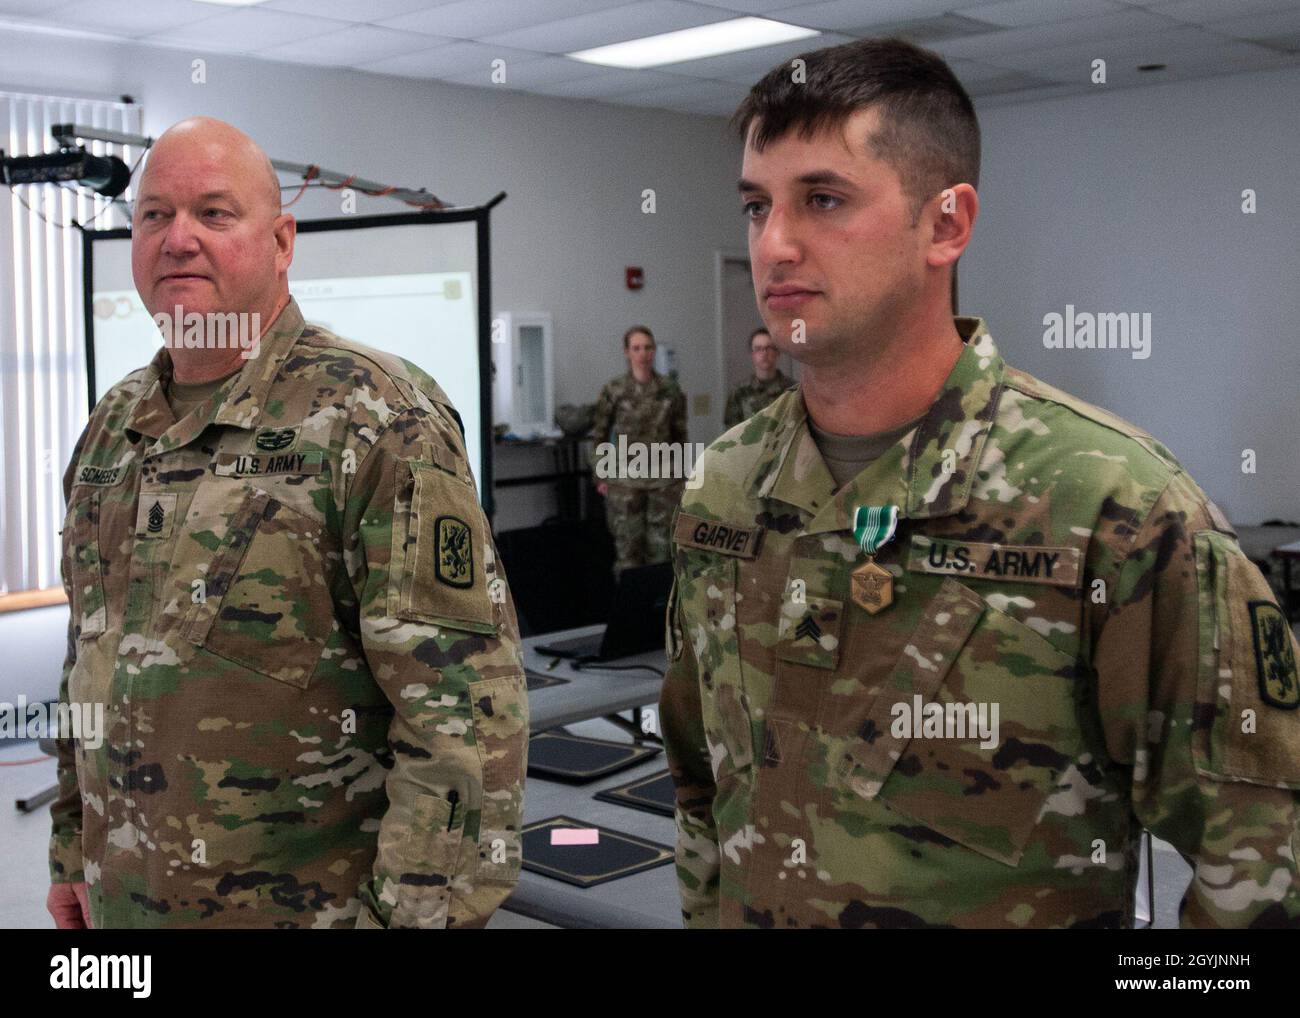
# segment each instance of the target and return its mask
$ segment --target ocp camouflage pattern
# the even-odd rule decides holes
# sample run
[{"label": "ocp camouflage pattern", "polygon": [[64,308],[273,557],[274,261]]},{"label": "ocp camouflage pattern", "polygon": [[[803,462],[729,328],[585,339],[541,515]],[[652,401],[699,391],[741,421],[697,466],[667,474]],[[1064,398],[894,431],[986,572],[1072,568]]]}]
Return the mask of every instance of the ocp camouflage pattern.
[{"label": "ocp camouflage pattern", "polygon": [[[1300,779],[1300,711],[1269,704],[1262,691],[1295,702],[1295,637],[1277,624],[1273,593],[1242,552],[1226,519],[1163,446],[1131,425],[1004,364],[980,319],[957,318],[965,348],[930,411],[914,429],[838,493],[811,437],[798,389],[712,443],[684,495],[675,532],[675,587],[668,613],[669,671],[661,698],[662,723],[678,798],[677,868],[685,922],[694,927],[1123,927],[1131,925],[1141,828],[1171,842],[1195,867],[1180,913],[1186,926],[1296,926],[1300,921],[1296,858]],[[849,575],[867,560],[852,536],[853,509],[860,504],[901,506],[897,533],[875,558],[892,575],[894,603],[873,616],[855,601]],[[922,729],[902,720],[916,709],[956,720],[997,705],[997,738],[987,747],[969,727]],[[1264,640],[1252,636],[1251,604],[1264,620]]]},{"label": "ocp camouflage pattern", "polygon": [[[625,437],[627,443],[643,443],[647,446],[670,443],[682,444],[687,441],[686,404],[685,396],[675,378],[654,373],[648,383],[638,383],[630,371],[613,379],[603,387],[597,401],[591,435],[594,443],[617,442],[620,435]],[[649,489],[669,487],[681,479],[651,477],[621,477],[609,481],[627,487]],[[598,455],[593,449],[593,465]]]},{"label": "ocp camouflage pattern", "polygon": [[528,714],[515,612],[474,487],[454,411],[435,382],[413,365],[307,325],[292,300],[260,342],[260,353],[181,423],[174,420],[162,387],[172,368],[166,351],[112,388],[95,409],[65,475],[64,576],[72,613],[61,700],[105,705],[105,740],[97,751],[62,739],[50,858],[54,882],[88,881],[94,927],[430,927],[483,925],[518,878]]}]

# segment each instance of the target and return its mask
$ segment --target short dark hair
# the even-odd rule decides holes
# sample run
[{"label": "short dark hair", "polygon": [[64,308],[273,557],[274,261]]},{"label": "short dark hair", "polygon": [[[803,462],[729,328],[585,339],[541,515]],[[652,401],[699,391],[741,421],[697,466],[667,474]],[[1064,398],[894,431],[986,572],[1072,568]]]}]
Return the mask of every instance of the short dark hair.
[{"label": "short dark hair", "polygon": [[767,327],[763,326],[753,330],[749,337],[748,342],[752,350],[752,339],[761,334],[771,337],[771,331]]},{"label": "short dark hair", "polygon": [[632,335],[638,333],[643,333],[650,339],[652,343],[655,343],[655,338],[653,333],[648,327],[641,325],[633,325],[624,333],[623,340],[623,347],[627,349]]},{"label": "short dark hair", "polygon": [[978,187],[980,156],[980,129],[971,99],[944,59],[934,53],[898,38],[871,38],[801,54],[803,74],[793,62],[778,64],[753,86],[731,119],[742,140],[757,120],[752,146],[759,151],[794,128],[806,139],[822,130],[841,126],[852,114],[864,108],[879,107],[880,127],[869,140],[874,156],[892,165],[913,205],[913,222],[918,221],[922,205],[948,187],[962,182]]}]

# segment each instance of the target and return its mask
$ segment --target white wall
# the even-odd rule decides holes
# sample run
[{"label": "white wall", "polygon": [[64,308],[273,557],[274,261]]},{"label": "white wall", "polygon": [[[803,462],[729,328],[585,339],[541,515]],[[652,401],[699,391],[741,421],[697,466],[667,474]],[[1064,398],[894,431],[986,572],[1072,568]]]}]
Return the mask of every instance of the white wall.
[{"label": "white wall", "polygon": [[[1295,172],[1300,163],[1300,70],[1221,77],[981,110],[984,147],[980,213],[973,242],[961,263],[960,298],[963,312],[984,315],[1005,357],[1025,370],[1137,423],[1165,442],[1235,523],[1257,523],[1274,516],[1300,520],[1300,236],[1296,228]],[[1064,311],[1067,303],[1089,311],[1150,311],[1153,316],[1152,356],[1143,362],[1123,351],[1047,350],[1042,343],[1044,314]],[[1259,212],[1243,215],[1241,191],[1255,188]],[[1242,474],[1242,450],[1257,452],[1257,474]]]}]

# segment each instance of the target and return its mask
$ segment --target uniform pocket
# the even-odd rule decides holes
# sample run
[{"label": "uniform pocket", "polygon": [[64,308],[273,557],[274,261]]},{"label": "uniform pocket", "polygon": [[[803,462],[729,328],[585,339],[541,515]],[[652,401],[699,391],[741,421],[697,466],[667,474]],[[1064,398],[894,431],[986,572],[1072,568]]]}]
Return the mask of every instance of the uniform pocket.
[{"label": "uniform pocket", "polygon": [[410,831],[396,848],[397,866],[389,871],[396,874],[396,902],[389,927],[431,929],[446,927],[451,893],[451,876],[455,871],[464,829],[464,810],[460,802],[432,794],[422,793],[414,798]]},{"label": "uniform pocket", "polygon": [[1198,593],[1199,671],[1193,729],[1193,759],[1198,770],[1214,778],[1245,781],[1275,787],[1300,788],[1300,740],[1295,737],[1300,701],[1300,648],[1266,581],[1232,538],[1220,533],[1207,531],[1194,534]]},{"label": "uniform pocket", "polygon": [[391,611],[398,618],[446,625],[486,635],[497,635],[497,625],[484,571],[488,537],[473,486],[461,476],[433,466],[411,462],[412,479],[408,494],[399,492],[399,504],[395,507],[392,556],[396,583],[390,587]]},{"label": "uniform pocket", "polygon": [[79,640],[94,639],[107,630],[107,613],[100,546],[100,491],[95,490],[69,504],[64,523],[66,559],[71,597],[70,608],[76,635]]},{"label": "uniform pocket", "polygon": [[863,739],[847,740],[839,771],[846,785],[863,798],[878,798],[883,804],[964,846],[1003,863],[1017,865],[1050,795],[1059,788],[1079,746],[1076,662],[1034,631],[987,604],[978,594],[948,578],[927,608],[880,693],[871,702]]},{"label": "uniform pocket", "polygon": [[262,490],[250,493],[237,512],[208,572],[204,600],[192,608],[186,623],[185,638],[213,654],[299,689],[307,689],[333,623],[332,600],[322,565],[322,524],[288,507]]},{"label": "uniform pocket", "polygon": [[528,724],[525,679],[521,674],[475,681],[468,686],[472,709],[473,733],[483,775],[483,791],[478,844],[479,850],[478,873],[481,881],[511,883],[517,882],[522,858],[521,834],[524,776],[527,762]]},{"label": "uniform pocket", "polygon": [[675,587],[682,620],[682,638],[691,644],[697,665],[703,726],[716,781],[753,765],[753,741],[748,704],[741,669],[738,641],[735,558],[677,547],[679,581]]},{"label": "uniform pocket", "polygon": [[[799,601],[788,600],[783,602],[778,628],[777,657],[780,661],[803,666],[832,670],[838,668],[843,602],[834,599],[808,596]],[[778,670],[778,683],[783,670]]]}]

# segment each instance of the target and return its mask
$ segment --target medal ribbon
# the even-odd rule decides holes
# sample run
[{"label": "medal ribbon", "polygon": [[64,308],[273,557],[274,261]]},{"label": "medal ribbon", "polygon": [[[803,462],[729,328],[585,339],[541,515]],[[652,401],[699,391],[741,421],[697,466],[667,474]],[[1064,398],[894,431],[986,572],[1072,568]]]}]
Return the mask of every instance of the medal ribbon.
[{"label": "medal ribbon", "polygon": [[854,515],[853,533],[855,541],[868,556],[874,556],[880,548],[893,538],[897,526],[899,507],[895,505],[879,506],[864,506],[856,507]]}]

